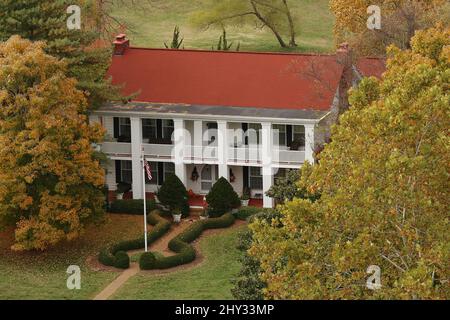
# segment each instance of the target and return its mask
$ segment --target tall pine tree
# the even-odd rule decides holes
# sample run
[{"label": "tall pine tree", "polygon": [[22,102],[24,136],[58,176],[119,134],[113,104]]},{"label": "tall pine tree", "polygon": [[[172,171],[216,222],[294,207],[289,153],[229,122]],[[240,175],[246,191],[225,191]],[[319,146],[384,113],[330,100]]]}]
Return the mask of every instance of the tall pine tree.
[{"label": "tall pine tree", "polygon": [[[47,41],[46,52],[60,59],[65,59],[68,64],[68,77],[72,77],[78,80],[77,88],[85,92],[91,109],[95,109],[107,100],[116,100],[121,99],[118,88],[114,86],[105,76],[111,60],[111,49],[97,45],[100,35],[92,26],[90,20],[95,19],[95,13],[87,0],[0,0],[0,41],[6,41],[14,34],[33,41]],[[79,5],[82,9],[81,13],[82,23],[81,30],[68,30],[67,25],[68,14],[66,9],[72,4]]]}]

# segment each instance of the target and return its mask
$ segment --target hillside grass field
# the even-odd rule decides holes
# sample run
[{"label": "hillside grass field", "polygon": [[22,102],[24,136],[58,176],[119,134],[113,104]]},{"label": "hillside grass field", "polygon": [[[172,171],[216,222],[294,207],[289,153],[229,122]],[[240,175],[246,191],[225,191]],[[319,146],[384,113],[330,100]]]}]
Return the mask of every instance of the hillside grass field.
[{"label": "hillside grass field", "polygon": [[[179,26],[184,42],[185,49],[202,49],[209,50],[216,45],[222,32],[219,28],[200,29],[192,24],[192,15],[201,8],[200,0],[185,1],[181,0],[168,0],[160,1],[136,0],[134,6],[126,5],[119,1],[109,9],[112,16],[127,26],[126,33],[131,40],[132,46],[158,48],[164,48],[164,42],[171,44],[174,26]],[[298,47],[293,49],[285,49],[281,48],[272,33],[267,28],[261,29],[248,25],[233,27],[227,27],[227,38],[234,43],[233,50],[239,41],[241,51],[270,51],[329,52],[333,51],[333,28],[334,18],[329,9],[329,0],[291,0],[289,3],[295,19]]]}]

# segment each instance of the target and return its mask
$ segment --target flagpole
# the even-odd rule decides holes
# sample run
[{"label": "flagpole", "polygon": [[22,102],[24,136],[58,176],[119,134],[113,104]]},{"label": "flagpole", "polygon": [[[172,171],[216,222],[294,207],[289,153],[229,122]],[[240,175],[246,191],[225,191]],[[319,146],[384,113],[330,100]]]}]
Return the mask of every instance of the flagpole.
[{"label": "flagpole", "polygon": [[141,146],[141,161],[142,167],[141,165],[141,170],[143,170],[143,194],[144,214],[144,238],[145,248],[145,252],[148,252],[147,235],[147,217],[146,198],[146,181],[145,176],[146,178],[145,161],[144,163],[145,159],[144,153],[143,146]]}]

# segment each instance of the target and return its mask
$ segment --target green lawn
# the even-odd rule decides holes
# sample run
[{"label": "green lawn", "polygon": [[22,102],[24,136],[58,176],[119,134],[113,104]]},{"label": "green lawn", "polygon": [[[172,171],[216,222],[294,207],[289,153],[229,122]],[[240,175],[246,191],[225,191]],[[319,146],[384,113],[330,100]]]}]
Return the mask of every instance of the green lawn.
[{"label": "green lawn", "polygon": [[[115,278],[120,274],[116,272],[93,272],[86,266],[86,258],[92,254],[97,254],[100,248],[113,241],[133,238],[142,233],[142,220],[140,216],[110,215],[107,222],[103,225],[90,227],[82,237],[72,243],[61,245],[45,252],[23,253],[16,253],[9,250],[12,240],[11,231],[0,232],[0,300],[9,299],[91,299]],[[81,269],[81,290],[68,290],[66,286],[67,277],[66,270],[69,265],[78,265]]]},{"label": "green lawn", "polygon": [[154,275],[144,274],[138,275],[130,279],[116,294],[113,299],[135,299],[150,300],[154,299],[158,300],[167,299],[171,300],[178,299],[186,300],[193,299],[233,299],[230,290],[232,286],[230,280],[237,274],[240,269],[240,264],[238,260],[240,253],[236,248],[238,234],[245,226],[239,227],[224,231],[216,235],[211,235],[200,240],[200,249],[205,258],[203,264],[190,270],[180,271],[164,275]]},{"label": "green lawn", "polygon": [[[127,32],[134,46],[164,48],[164,42],[170,43],[174,26],[178,25],[184,38],[185,48],[209,49],[217,43],[222,30],[216,29],[200,30],[192,25],[191,21],[192,13],[201,8],[199,0],[191,0],[187,1],[175,0],[154,1],[150,6],[146,0],[137,0],[134,8],[124,7],[118,3],[111,9],[112,16],[125,23],[128,28]],[[329,9],[329,0],[291,0],[289,3],[293,12],[297,30],[297,42],[300,46],[294,51],[317,52],[327,52],[333,50],[333,35],[332,30],[334,21],[333,16]],[[272,33],[266,29],[261,30],[251,26],[240,26],[227,29],[229,41],[241,42],[241,51],[282,51]]]}]

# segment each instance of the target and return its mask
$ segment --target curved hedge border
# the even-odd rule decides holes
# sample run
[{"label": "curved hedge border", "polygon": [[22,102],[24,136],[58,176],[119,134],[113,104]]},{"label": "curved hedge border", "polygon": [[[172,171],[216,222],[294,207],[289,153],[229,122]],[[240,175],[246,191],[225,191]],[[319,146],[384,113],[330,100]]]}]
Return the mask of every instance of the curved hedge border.
[{"label": "curved hedge border", "polygon": [[[98,259],[103,265],[112,266],[123,269],[127,269],[129,266],[129,258],[125,251],[140,249],[145,247],[145,239],[143,235],[139,238],[134,240],[122,241],[104,249],[98,254]],[[154,226],[151,231],[147,233],[148,245],[155,241],[167,232],[171,228],[171,223],[159,215],[160,214],[159,210],[153,210],[147,217],[148,224]],[[128,257],[128,264],[126,261],[124,254]]]},{"label": "curved hedge border", "polygon": [[139,264],[142,270],[161,269],[166,269],[170,268],[191,262],[196,258],[195,250],[190,243],[199,237],[204,230],[210,229],[225,228],[230,226],[235,222],[235,218],[231,213],[227,213],[218,218],[211,218],[204,220],[200,220],[194,223],[184,231],[171,240],[168,245],[169,249],[177,253],[176,255],[165,257],[155,257],[154,253],[148,252],[140,256]]}]

